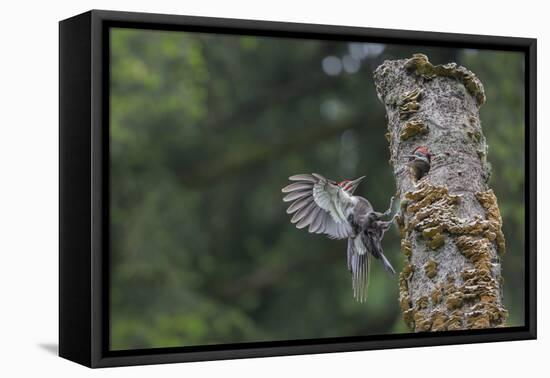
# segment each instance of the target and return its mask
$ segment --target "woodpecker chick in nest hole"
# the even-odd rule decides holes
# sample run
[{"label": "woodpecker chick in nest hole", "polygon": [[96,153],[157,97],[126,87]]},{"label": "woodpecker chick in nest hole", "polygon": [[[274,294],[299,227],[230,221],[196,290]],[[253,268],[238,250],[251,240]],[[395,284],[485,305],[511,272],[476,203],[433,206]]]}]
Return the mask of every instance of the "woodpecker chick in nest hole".
[{"label": "woodpecker chick in nest hole", "polygon": [[404,156],[408,159],[407,164],[412,175],[415,181],[418,181],[428,173],[431,167],[431,158],[432,156],[427,147],[423,146],[418,146],[413,152],[413,154]]}]

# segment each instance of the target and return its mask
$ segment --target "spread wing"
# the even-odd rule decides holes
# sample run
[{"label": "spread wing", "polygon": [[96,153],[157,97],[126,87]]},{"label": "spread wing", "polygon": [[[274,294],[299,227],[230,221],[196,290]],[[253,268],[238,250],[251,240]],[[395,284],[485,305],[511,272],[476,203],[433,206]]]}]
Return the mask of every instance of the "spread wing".
[{"label": "spread wing", "polygon": [[287,211],[288,214],[294,214],[291,220],[300,229],[309,226],[309,233],[323,233],[334,239],[343,239],[348,237],[352,232],[351,227],[345,216],[346,207],[350,204],[351,198],[344,190],[334,183],[321,175],[314,173],[310,174],[300,174],[289,177],[289,180],[295,181],[281,190],[287,194],[282,200],[286,202],[292,202]]}]

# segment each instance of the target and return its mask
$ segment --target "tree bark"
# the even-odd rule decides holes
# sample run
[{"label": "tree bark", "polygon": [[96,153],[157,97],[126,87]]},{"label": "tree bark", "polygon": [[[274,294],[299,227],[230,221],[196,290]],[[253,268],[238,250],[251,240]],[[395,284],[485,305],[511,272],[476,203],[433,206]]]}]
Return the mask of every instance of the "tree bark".
[{"label": "tree bark", "polygon": [[[502,222],[495,194],[488,186],[491,168],[486,159],[487,145],[480,125],[479,108],[485,101],[483,86],[473,73],[453,63],[433,66],[425,55],[416,54],[410,59],[386,61],[375,70],[374,78],[379,98],[385,105],[388,123],[388,139],[398,196],[402,202],[397,220],[401,234],[401,248],[407,260],[399,277],[400,296],[399,301],[404,320],[411,329],[417,332],[501,327],[505,324],[507,313],[503,306],[500,256],[505,252],[505,242],[501,228]],[[431,167],[427,175],[416,182],[408,168],[406,155],[412,154],[415,147],[426,146],[432,154]]]}]

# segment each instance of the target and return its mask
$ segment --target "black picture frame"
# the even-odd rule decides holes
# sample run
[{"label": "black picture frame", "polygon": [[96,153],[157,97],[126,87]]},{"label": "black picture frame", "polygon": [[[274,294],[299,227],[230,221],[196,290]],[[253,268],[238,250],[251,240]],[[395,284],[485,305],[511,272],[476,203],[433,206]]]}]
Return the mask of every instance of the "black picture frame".
[{"label": "black picture frame", "polygon": [[[59,213],[59,355],[89,367],[100,367],[287,355],[395,348],[532,339],[536,337],[536,39],[396,30],[183,16],[93,10],[62,21],[59,25],[59,122],[60,126],[59,143]],[[118,26],[164,30],[174,30],[333,40],[363,40],[372,42],[510,50],[525,53],[526,155],[525,175],[526,237],[525,326],[494,329],[322,339],[131,350],[127,351],[109,351],[109,258],[109,221],[108,217],[109,181],[109,124],[109,46],[108,29]]]}]

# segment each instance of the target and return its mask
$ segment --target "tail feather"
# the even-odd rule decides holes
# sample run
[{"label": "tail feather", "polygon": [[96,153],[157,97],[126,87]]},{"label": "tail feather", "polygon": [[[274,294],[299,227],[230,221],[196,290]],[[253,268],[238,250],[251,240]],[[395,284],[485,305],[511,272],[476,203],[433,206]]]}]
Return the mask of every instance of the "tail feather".
[{"label": "tail feather", "polygon": [[387,258],[381,252],[380,257],[386,270],[387,271],[392,274],[396,274],[396,272]]},{"label": "tail feather", "polygon": [[354,298],[359,302],[365,302],[367,298],[368,290],[370,267],[370,255],[363,247],[361,255],[356,247],[353,239],[348,237],[348,248],[347,252],[348,262],[348,268],[352,275],[352,285]]},{"label": "tail feather", "polygon": [[362,240],[364,245],[368,245],[368,249],[371,254],[376,258],[382,260],[385,270],[392,274],[396,273],[394,269],[389,261],[385,256],[383,252],[381,241],[383,234],[381,235],[375,232],[364,232],[362,235]]}]

